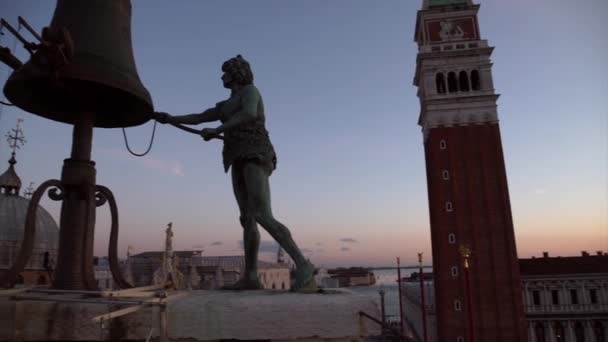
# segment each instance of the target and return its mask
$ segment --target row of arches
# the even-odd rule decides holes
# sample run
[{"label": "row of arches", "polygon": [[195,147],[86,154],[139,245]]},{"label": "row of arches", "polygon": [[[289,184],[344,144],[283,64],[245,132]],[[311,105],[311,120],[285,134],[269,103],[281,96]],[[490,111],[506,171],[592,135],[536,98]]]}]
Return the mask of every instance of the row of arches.
[{"label": "row of arches", "polygon": [[463,70],[458,73],[451,71],[447,73],[447,78],[444,73],[440,72],[436,74],[435,79],[437,93],[444,94],[447,92],[451,93],[459,91],[477,91],[481,89],[479,71],[475,69],[468,72]]},{"label": "row of arches", "polygon": [[[564,324],[561,322],[557,321],[552,323],[547,323],[552,325],[553,335],[555,336],[551,336],[543,321],[535,324],[534,331],[536,342],[545,342],[547,341],[566,342],[566,334]],[[572,328],[573,329],[575,342],[586,342],[590,336],[587,336],[583,323],[579,321],[575,321]],[[604,328],[599,320],[592,322],[587,322],[587,324],[591,324],[591,332],[594,336],[596,341],[601,342],[605,342]]]}]

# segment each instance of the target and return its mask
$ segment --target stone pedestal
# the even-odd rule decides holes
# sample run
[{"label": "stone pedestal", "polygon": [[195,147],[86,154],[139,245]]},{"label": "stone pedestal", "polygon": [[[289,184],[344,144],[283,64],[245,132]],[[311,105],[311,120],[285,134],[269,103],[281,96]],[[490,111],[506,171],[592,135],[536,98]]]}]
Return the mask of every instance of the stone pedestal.
[{"label": "stone pedestal", "polygon": [[[378,336],[381,328],[375,323],[359,315],[360,310],[380,319],[379,309],[368,296],[337,290],[329,293],[304,294],[268,291],[248,291],[240,292],[218,291],[191,291],[187,297],[168,303],[167,328],[170,341],[215,341],[224,339],[288,341],[292,340],[309,341],[358,341],[367,336]],[[0,298],[0,340],[10,340],[16,327],[24,341],[71,340],[75,341],[126,340],[143,341],[150,333],[154,337],[159,337],[160,319],[160,308],[150,307],[106,322],[103,326],[92,321],[92,317],[113,311],[122,307],[87,303],[60,303],[36,301],[12,301]]]}]

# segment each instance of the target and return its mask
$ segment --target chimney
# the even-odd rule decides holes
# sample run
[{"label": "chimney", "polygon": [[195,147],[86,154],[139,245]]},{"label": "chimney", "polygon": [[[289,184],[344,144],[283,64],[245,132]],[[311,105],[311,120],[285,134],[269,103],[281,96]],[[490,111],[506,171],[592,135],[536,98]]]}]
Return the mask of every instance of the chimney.
[{"label": "chimney", "polygon": [[590,254],[586,251],[581,251],[581,255],[584,257],[588,257],[589,255]]},{"label": "chimney", "polygon": [[543,258],[548,258],[549,257],[549,253],[547,252],[543,252]]},{"label": "chimney", "polygon": [[602,251],[598,251],[596,252],[598,256],[603,256],[603,252]]}]

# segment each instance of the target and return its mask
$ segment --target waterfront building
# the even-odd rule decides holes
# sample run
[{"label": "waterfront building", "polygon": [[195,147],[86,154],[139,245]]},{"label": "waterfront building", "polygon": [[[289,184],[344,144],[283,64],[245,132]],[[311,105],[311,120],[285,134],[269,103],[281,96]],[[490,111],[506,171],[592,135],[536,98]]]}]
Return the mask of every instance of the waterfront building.
[{"label": "waterfront building", "polygon": [[353,286],[366,285],[373,285],[376,281],[374,273],[369,270],[365,268],[359,267],[352,267],[348,268],[340,268],[328,270],[328,274],[333,278],[338,280],[338,286],[341,287]]},{"label": "waterfront building", "polygon": [[323,268],[318,268],[315,272],[315,276],[314,276],[317,286],[324,288],[336,288],[340,287],[338,278],[332,278],[327,269]]},{"label": "waterfront building", "polygon": [[[433,261],[438,341],[461,342],[475,339],[481,341],[526,341],[527,337],[520,278],[505,167],[497,111],[497,95],[493,86],[491,56],[493,49],[481,36],[477,16],[480,6],[469,0],[425,0],[417,16],[414,39],[418,45],[414,82],[421,105],[418,123],[422,128],[426,165]],[[462,254],[470,257],[465,263]]]}]

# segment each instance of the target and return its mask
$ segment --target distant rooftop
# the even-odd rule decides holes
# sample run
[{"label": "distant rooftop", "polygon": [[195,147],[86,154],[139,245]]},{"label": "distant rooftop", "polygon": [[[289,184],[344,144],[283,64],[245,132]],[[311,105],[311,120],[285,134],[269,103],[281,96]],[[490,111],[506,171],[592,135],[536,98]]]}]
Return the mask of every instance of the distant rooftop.
[{"label": "distant rooftop", "polygon": [[521,276],[548,275],[584,274],[601,273],[608,273],[608,254],[600,251],[593,255],[583,251],[580,256],[551,257],[545,252],[542,257],[534,257],[527,259],[519,259],[520,270]]},{"label": "distant rooftop", "polygon": [[[199,251],[173,251],[174,255],[180,259],[191,259],[191,265],[199,267],[216,267],[220,266],[223,268],[244,268],[245,263],[244,256],[240,255],[226,256],[201,256]],[[163,256],[164,252],[160,251],[149,251],[130,256],[130,261],[133,263],[142,263],[150,262],[146,260],[161,260]],[[262,268],[288,268],[288,264],[280,264],[258,260],[258,266]]]}]

